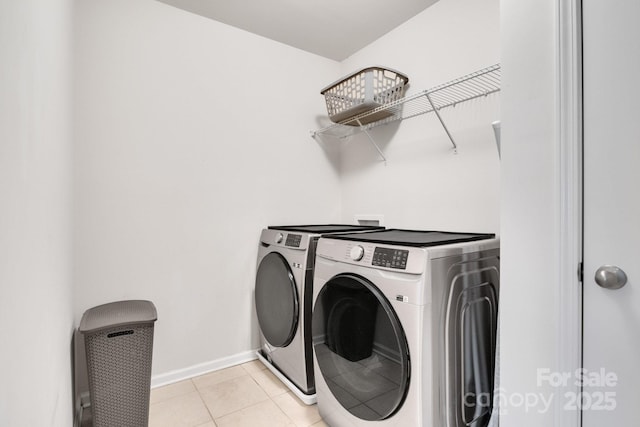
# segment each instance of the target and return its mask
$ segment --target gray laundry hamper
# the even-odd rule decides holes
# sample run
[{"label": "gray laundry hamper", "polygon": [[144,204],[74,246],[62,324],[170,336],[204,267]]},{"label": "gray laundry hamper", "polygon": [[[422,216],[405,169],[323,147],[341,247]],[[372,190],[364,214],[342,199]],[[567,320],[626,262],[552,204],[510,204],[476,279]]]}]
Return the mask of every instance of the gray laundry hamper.
[{"label": "gray laundry hamper", "polygon": [[148,427],[151,370],[154,326],[157,316],[156,308],[150,301],[136,300],[128,300],[101,305],[87,310],[83,315],[79,329],[84,336],[87,361],[87,368],[93,423],[94,427]]}]

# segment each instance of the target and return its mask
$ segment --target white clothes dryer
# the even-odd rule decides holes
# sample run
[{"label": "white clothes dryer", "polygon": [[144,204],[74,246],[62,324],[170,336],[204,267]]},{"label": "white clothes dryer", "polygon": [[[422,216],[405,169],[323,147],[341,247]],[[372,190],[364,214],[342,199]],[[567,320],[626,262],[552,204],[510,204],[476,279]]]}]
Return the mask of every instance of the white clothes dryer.
[{"label": "white clothes dryer", "polygon": [[319,237],[325,233],[354,232],[383,229],[383,227],[333,224],[324,225],[306,225],[272,226],[262,231],[258,251],[255,290],[255,305],[260,331],[260,349],[257,357],[306,404],[315,404],[315,384],[312,365],[311,330],[312,287],[315,250]]},{"label": "white clothes dryer", "polygon": [[322,237],[318,242],[314,278],[312,329],[317,400],[321,417],[332,427],[407,426],[446,427],[485,427],[491,413],[499,286],[499,241],[491,234],[456,233],[391,229],[357,234],[346,234]]}]

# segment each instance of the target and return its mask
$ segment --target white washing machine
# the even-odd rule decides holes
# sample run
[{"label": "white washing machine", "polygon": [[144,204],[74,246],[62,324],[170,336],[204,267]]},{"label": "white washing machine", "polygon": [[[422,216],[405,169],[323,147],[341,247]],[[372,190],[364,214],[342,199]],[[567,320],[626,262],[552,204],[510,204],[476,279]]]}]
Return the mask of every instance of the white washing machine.
[{"label": "white washing machine", "polygon": [[262,231],[259,245],[255,289],[255,303],[260,332],[260,349],[257,357],[277,376],[306,404],[315,404],[315,386],[312,363],[311,334],[311,318],[313,270],[316,244],[320,236],[325,233],[354,232],[383,229],[384,227],[328,224],[317,225],[270,226]]},{"label": "white washing machine", "polygon": [[317,398],[320,414],[330,427],[365,426],[485,427],[490,417],[492,404],[499,284],[499,241],[489,234],[455,233],[390,229],[359,234],[347,234],[323,237],[317,244],[314,279],[312,327]]}]

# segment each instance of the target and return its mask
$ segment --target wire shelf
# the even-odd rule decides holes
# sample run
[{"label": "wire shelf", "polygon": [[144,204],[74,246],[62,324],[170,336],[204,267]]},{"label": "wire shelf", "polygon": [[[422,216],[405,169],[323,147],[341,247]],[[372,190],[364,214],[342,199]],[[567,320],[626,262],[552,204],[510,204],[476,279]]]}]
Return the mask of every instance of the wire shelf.
[{"label": "wire shelf", "polygon": [[[344,138],[361,132],[365,132],[375,127],[393,122],[410,118],[433,112],[437,115],[455,148],[455,143],[439,114],[440,110],[500,91],[501,72],[500,63],[491,66],[451,81],[420,92],[411,96],[406,97],[340,122],[312,132],[312,136],[329,136],[337,138]],[[366,118],[381,112],[392,113],[389,117],[367,124]]]}]

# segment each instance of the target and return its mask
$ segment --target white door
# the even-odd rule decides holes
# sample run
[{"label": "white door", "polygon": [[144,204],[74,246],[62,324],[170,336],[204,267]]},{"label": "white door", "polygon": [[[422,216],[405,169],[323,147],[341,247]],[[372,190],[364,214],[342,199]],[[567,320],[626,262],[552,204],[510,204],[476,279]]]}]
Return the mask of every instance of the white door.
[{"label": "white door", "polygon": [[[583,410],[583,427],[626,426],[640,425],[640,128],[640,0],[583,0],[584,149],[584,366],[586,373],[582,397],[577,403]],[[624,282],[623,272],[627,274],[626,284],[618,289]],[[600,286],[594,277],[600,273]]]}]

